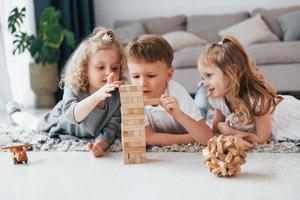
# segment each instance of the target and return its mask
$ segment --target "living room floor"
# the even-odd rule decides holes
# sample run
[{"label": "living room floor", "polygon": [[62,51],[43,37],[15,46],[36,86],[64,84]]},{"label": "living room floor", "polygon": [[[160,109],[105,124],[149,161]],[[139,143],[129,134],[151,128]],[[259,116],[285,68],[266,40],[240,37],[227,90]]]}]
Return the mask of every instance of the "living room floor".
[{"label": "living room floor", "polygon": [[[292,199],[300,199],[299,181],[300,177],[300,154],[296,153],[247,153],[246,164],[242,165],[242,171],[239,176],[228,178],[218,178],[211,174],[206,166],[201,162],[201,153],[181,153],[177,152],[157,153],[147,153],[148,163],[144,164],[128,165],[123,164],[121,153],[108,153],[104,158],[93,158],[89,152],[28,152],[29,160],[28,165],[14,165],[9,152],[0,152],[0,193],[1,199],[19,200],[29,199],[33,200],[62,199],[120,199],[124,200],[145,199],[217,199],[265,199]],[[0,112],[0,123],[7,123],[6,113]],[[33,112],[38,116],[45,111],[37,110]]]},{"label": "living room floor", "polygon": [[20,200],[28,199],[37,200],[70,199],[74,200],[85,199],[120,199],[124,200],[129,199],[173,199],[235,199],[239,200],[268,199],[272,200],[281,199],[300,199],[299,185],[300,175],[300,154],[293,154],[248,153],[246,164],[242,166],[242,172],[238,177],[224,178],[219,178],[212,175],[201,161],[201,153],[147,153],[149,162],[145,164],[123,165],[121,153],[110,153],[102,158],[94,158],[87,152],[29,152],[29,163],[25,165],[13,165],[9,153],[0,152],[0,159],[1,163],[0,178],[1,185],[0,189],[1,199]]}]

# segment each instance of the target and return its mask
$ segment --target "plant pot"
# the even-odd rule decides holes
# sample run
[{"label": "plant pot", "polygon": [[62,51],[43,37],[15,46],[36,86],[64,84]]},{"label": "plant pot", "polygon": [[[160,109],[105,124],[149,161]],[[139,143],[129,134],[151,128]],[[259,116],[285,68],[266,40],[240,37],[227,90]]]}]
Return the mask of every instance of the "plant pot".
[{"label": "plant pot", "polygon": [[57,64],[46,64],[44,65],[40,63],[38,64],[34,63],[30,63],[30,77],[31,87],[34,92],[35,92],[36,96],[36,100],[35,104],[37,108],[48,108],[53,107],[56,103],[54,94],[57,89],[58,81],[58,69]]}]

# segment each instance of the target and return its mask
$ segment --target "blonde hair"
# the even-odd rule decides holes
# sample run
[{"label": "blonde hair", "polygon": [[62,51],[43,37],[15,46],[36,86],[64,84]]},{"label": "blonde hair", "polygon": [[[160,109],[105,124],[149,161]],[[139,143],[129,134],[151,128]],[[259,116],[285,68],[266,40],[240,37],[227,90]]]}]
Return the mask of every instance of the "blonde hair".
[{"label": "blonde hair", "polygon": [[225,36],[219,43],[211,45],[200,57],[199,64],[208,65],[214,65],[219,68],[230,82],[229,86],[225,92],[225,97],[228,102],[231,109],[236,115],[238,121],[248,124],[254,122],[254,117],[264,115],[269,112],[273,112],[276,106],[282,98],[277,96],[275,89],[265,81],[265,79],[256,66],[250,59],[242,45],[233,37],[229,36]]},{"label": "blonde hair", "polygon": [[136,38],[127,45],[126,52],[126,56],[128,60],[132,59],[133,60],[144,61],[152,63],[158,61],[162,61],[168,65],[169,69],[172,65],[173,57],[173,50],[169,43],[162,37],[158,35],[150,34],[146,35],[143,35],[137,38]]},{"label": "blonde hair", "polygon": [[123,47],[115,35],[111,30],[100,27],[95,29],[94,29],[93,33],[81,42],[77,48],[73,53],[67,62],[62,73],[62,77],[60,83],[60,87],[66,86],[70,88],[76,92],[87,92],[89,87],[88,83],[87,68],[89,56],[95,53],[100,50],[109,49],[116,49],[120,55],[121,65],[121,72],[120,76],[123,80],[123,73],[126,68],[126,62]]}]

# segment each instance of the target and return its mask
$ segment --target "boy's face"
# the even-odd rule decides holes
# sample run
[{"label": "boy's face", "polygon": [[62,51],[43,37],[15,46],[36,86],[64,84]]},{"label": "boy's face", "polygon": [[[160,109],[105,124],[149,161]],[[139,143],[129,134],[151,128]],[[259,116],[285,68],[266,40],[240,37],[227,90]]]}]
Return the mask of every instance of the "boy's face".
[{"label": "boy's face", "polygon": [[208,95],[216,98],[219,97],[223,97],[229,85],[229,81],[228,80],[224,75],[223,73],[217,66],[213,65],[205,65],[201,63],[200,62],[198,68],[200,75],[204,80],[204,87],[206,87],[208,91]]},{"label": "boy's face", "polygon": [[113,81],[116,81],[120,79],[121,67],[120,60],[118,52],[114,49],[106,49],[104,50],[100,50],[90,56],[89,59],[87,72],[89,85],[89,92],[93,93],[94,92],[104,86],[107,82],[107,76],[111,73],[113,72]]},{"label": "boy's face", "polygon": [[152,63],[149,63],[144,61],[128,60],[128,67],[131,83],[133,85],[138,85],[142,86],[144,98],[160,98],[162,94],[164,94],[167,84],[168,81],[171,80],[173,74],[173,70],[172,68],[168,68],[167,64],[161,61],[157,61]]}]

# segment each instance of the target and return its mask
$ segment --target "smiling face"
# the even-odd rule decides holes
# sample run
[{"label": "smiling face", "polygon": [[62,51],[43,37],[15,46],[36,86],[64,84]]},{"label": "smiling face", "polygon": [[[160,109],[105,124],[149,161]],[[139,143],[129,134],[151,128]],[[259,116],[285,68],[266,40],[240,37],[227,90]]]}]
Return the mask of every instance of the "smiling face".
[{"label": "smiling face", "polygon": [[128,60],[128,68],[130,76],[131,84],[136,85],[142,86],[143,90],[143,94],[145,98],[160,98],[161,95],[164,94],[168,82],[172,77],[173,73],[173,69],[168,67],[164,62],[160,61],[158,61],[150,63],[149,62],[132,60]]},{"label": "smiling face", "polygon": [[89,57],[87,69],[87,72],[89,88],[88,89],[90,94],[94,93],[96,91],[105,85],[107,81],[107,77],[112,71],[113,73],[113,81],[117,81],[120,80],[121,70],[121,65],[120,56],[117,50],[113,49],[102,49],[91,55]]},{"label": "smiling face", "polygon": [[204,88],[205,86],[208,90],[208,95],[216,98],[219,97],[223,97],[229,85],[229,82],[227,78],[225,77],[223,72],[216,66],[212,64],[208,65],[201,62],[199,62],[198,68],[200,75],[204,80]]}]

